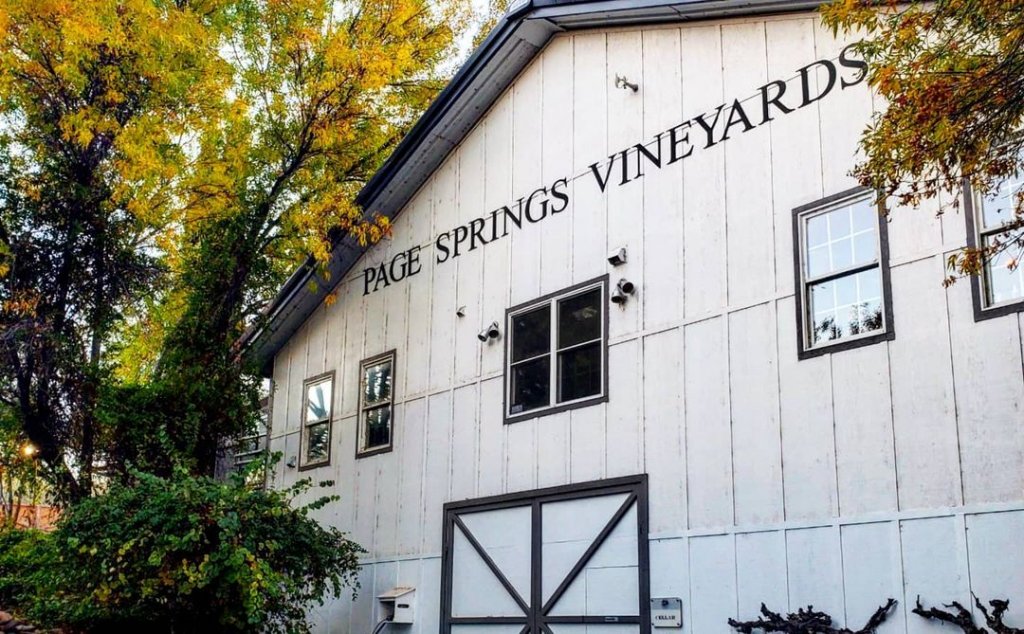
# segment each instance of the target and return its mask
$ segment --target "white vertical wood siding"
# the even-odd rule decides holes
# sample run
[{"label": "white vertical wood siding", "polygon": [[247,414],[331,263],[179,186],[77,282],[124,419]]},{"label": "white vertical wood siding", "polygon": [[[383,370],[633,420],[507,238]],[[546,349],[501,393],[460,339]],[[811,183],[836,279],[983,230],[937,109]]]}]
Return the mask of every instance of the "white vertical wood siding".
[{"label": "white vertical wood siding", "polygon": [[[308,473],[278,465],[273,484],[283,486],[302,476],[333,480],[341,500],[323,509],[320,518],[347,531],[369,550],[358,600],[340,598],[315,611],[323,632],[368,632],[377,616],[374,595],[397,584],[417,587],[416,633],[437,632],[443,502],[635,473],[650,474],[651,595],[683,598],[686,633],[727,633],[726,618],[752,616],[762,601],[781,610],[811,604],[856,627],[890,595],[902,601],[884,632],[929,632],[937,628],[908,613],[917,594],[930,603],[1009,596],[1011,622],[1024,621],[1024,446],[1021,318],[1010,316],[974,323],[968,284],[942,289],[943,255],[966,241],[962,216],[935,217],[936,207],[893,210],[889,226],[896,339],[888,342],[798,362],[794,326],[792,208],[849,188],[857,138],[877,103],[863,84],[822,100],[604,194],[588,180],[571,183],[568,210],[439,266],[425,247],[422,274],[364,297],[359,270],[339,286],[337,304],[320,308],[275,359],[272,449],[298,456],[303,379],[333,369],[336,378],[331,464]],[[445,231],[717,105],[742,96],[819,58],[835,58],[841,45],[809,15],[561,35],[553,40],[421,190],[395,223],[394,239],[375,246],[364,258],[367,267]],[[604,404],[505,426],[502,420],[503,344],[482,345],[474,335],[510,306],[606,273],[634,281],[640,291],[623,307],[610,306],[610,401]],[[360,359],[397,349],[393,452],[354,459]],[[627,265],[609,270],[605,254],[618,245],[629,249]],[[616,74],[640,84],[639,93],[614,88]]]}]

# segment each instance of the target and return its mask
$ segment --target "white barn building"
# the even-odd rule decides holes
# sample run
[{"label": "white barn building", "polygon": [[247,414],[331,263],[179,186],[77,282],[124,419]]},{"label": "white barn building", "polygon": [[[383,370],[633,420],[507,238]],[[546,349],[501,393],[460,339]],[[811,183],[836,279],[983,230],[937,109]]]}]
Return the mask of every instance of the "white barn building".
[{"label": "white barn building", "polygon": [[[340,498],[318,516],[367,548],[358,598],[340,597],[316,611],[321,632],[368,634],[393,604],[412,606],[387,631],[419,634],[645,634],[673,623],[679,605],[683,633],[730,633],[727,618],[754,619],[762,602],[782,612],[811,604],[855,629],[891,596],[899,601],[881,632],[937,632],[943,628],[910,613],[917,596],[926,604],[1009,597],[1008,623],[1024,626],[1024,371],[1022,367],[1022,273],[994,262],[986,279],[942,287],[945,255],[996,230],[1005,200],[967,200],[961,212],[936,215],[938,208],[894,209],[886,220],[851,177],[860,132],[881,104],[867,87],[860,58],[822,26],[811,0],[521,1],[469,60],[359,197],[365,209],[393,217],[394,238],[365,249],[346,237],[337,244],[328,281],[311,291],[312,267],[297,271],[273,305],[269,323],[248,341],[273,381],[269,449],[285,454],[272,476],[273,487],[304,477],[333,481]],[[376,598],[397,587],[415,589],[392,602]]]}]

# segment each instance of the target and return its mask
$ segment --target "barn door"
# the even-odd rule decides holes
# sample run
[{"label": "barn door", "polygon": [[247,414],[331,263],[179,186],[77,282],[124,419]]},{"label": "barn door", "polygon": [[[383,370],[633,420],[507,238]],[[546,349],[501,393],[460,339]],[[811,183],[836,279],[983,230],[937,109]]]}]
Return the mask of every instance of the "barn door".
[{"label": "barn door", "polygon": [[441,634],[649,634],[649,607],[647,537],[646,478],[641,476],[537,491],[446,505],[445,510]]}]

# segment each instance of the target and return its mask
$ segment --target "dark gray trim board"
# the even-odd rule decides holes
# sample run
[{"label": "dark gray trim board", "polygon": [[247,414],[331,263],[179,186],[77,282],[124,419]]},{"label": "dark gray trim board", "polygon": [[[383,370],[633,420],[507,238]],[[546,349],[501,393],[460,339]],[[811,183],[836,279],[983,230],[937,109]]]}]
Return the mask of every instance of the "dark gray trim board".
[{"label": "dark gray trim board", "polygon": [[[365,185],[355,199],[368,215],[378,214],[394,219],[418,190],[557,32],[576,29],[677,22],[745,15],[759,15],[810,10],[821,4],[816,0],[535,0],[523,3],[503,19],[464,64],[373,177]],[[317,274],[318,264],[311,258],[294,273],[267,308],[261,321],[241,337],[240,348],[265,376],[270,374],[270,361],[367,250],[350,236],[338,235],[327,267],[330,282]]]}]

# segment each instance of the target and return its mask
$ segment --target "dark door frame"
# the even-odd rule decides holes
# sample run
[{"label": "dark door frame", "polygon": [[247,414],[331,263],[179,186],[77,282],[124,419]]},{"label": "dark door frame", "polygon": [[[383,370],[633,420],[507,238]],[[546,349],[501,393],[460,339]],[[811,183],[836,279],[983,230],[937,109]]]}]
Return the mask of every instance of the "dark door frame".
[{"label": "dark door frame", "polygon": [[[451,634],[452,625],[469,624],[489,625],[507,624],[524,626],[519,634],[553,634],[548,624],[638,624],[640,634],[650,634],[650,588],[648,501],[647,475],[637,475],[541,489],[444,504],[440,634]],[[637,510],[639,615],[573,616],[549,616],[548,613],[582,571],[604,541],[618,525],[635,502]],[[612,495],[626,493],[626,499],[546,602],[542,602],[541,576],[542,566],[542,504],[546,503]],[[521,597],[463,522],[459,515],[526,506],[532,508],[531,531],[531,592],[529,597]],[[456,526],[460,531],[524,613],[523,617],[451,617],[453,582],[453,545]]]}]

